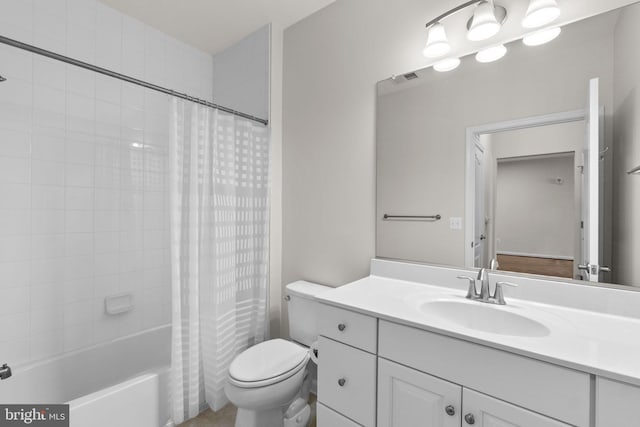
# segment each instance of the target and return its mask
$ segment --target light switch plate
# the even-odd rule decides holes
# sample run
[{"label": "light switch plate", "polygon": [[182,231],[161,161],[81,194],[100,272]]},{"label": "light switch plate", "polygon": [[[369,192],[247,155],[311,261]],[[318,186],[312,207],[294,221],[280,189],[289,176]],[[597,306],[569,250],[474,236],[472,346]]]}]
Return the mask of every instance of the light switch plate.
[{"label": "light switch plate", "polygon": [[462,218],[460,217],[450,217],[450,229],[457,230],[463,229],[462,228]]}]

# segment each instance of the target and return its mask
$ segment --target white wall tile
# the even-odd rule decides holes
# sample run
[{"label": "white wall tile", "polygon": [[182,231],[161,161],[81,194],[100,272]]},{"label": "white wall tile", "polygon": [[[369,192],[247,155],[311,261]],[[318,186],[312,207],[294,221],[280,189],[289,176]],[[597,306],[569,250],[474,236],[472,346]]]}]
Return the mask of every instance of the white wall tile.
[{"label": "white wall tile", "polygon": [[0,157],[0,183],[30,183],[30,159],[6,157]]},{"label": "white wall tile", "polygon": [[3,316],[27,312],[29,307],[29,288],[25,287],[0,289],[0,301],[11,301],[11,304],[0,304],[0,316]]},{"label": "white wall tile", "polygon": [[64,91],[66,89],[67,75],[66,77],[67,66],[66,64],[56,60],[40,56],[33,56],[33,80],[35,84],[57,89]]},{"label": "white wall tile", "polygon": [[63,352],[62,329],[58,329],[56,330],[49,331],[46,333],[40,333],[32,334],[29,342],[30,348],[30,358],[33,360],[39,360],[48,358]]},{"label": "white wall tile", "polygon": [[24,130],[0,129],[0,156],[17,157],[29,157],[31,152],[31,136],[29,132]]},{"label": "white wall tile", "polygon": [[60,210],[64,209],[64,204],[65,200],[64,193],[64,171],[60,180],[63,183],[58,186],[48,185],[33,185],[31,188],[31,206],[32,210]]},{"label": "white wall tile", "polygon": [[31,256],[33,260],[42,259],[59,258],[64,257],[65,249],[65,234],[42,234],[40,235],[31,235]]},{"label": "white wall tile", "polygon": [[94,233],[68,233],[65,238],[65,256],[70,257],[86,255],[92,254],[94,250]]},{"label": "white wall tile", "polygon": [[30,330],[32,334],[37,334],[46,332],[49,333],[55,330],[60,330],[63,326],[63,305],[58,305],[54,306],[50,305],[51,306],[45,306],[31,311],[30,316]]},{"label": "white wall tile", "polygon": [[27,184],[21,184],[1,183],[0,181],[0,200],[2,200],[2,208],[6,209],[25,210],[30,209],[31,199],[31,187]]},{"label": "white wall tile", "polygon": [[28,336],[29,332],[29,312],[22,312],[14,314],[0,316],[0,328],[3,332],[3,340],[13,340]]},{"label": "white wall tile", "polygon": [[67,233],[71,233],[78,232],[82,233],[93,232],[94,218],[94,211],[65,211],[65,229]]},{"label": "white wall tile", "polygon": [[9,262],[27,260],[31,257],[31,240],[30,235],[21,235],[19,236],[6,236],[0,239],[0,259],[3,262]]},{"label": "white wall tile", "polygon": [[[31,233],[36,234],[48,234],[65,233],[65,215],[63,210],[34,210],[31,211]],[[61,197],[60,203],[64,203],[64,197]]]},{"label": "white wall tile", "polygon": [[65,304],[93,299],[93,290],[94,292],[93,278],[81,278],[83,279],[69,280],[65,281],[63,288],[63,303]]},{"label": "white wall tile", "polygon": [[60,186],[64,185],[66,172],[64,163],[55,162],[43,160],[32,160],[31,163],[32,168],[31,175],[31,182],[35,185]]},{"label": "white wall tile", "polygon": [[96,23],[96,9],[98,0],[67,0],[67,22],[72,25],[81,25],[92,29]]},{"label": "white wall tile", "polygon": [[[76,133],[69,131],[67,133],[67,138],[65,146],[65,161],[69,163],[91,165],[94,163],[95,151],[95,146],[93,134],[81,133],[82,132]],[[94,111],[92,107],[90,111]]]},{"label": "white wall tile", "polygon": [[63,337],[62,341],[63,343],[63,351],[67,352],[79,349],[93,344],[93,326],[91,320],[87,321],[89,322],[69,325],[65,325],[62,333]]},{"label": "white wall tile", "polygon": [[[7,358],[21,362],[45,358],[168,322],[170,311],[168,233],[167,188],[169,125],[169,96],[9,47],[0,45],[0,62],[9,81],[3,83],[0,99],[0,279],[0,298],[13,304],[0,306],[0,325],[11,324],[12,335],[5,335],[0,343]],[[199,96],[211,97],[213,58],[95,0],[0,0],[2,34],[37,46]],[[103,315],[104,296],[123,291],[133,292],[135,309],[121,317]]]},{"label": "white wall tile", "polygon": [[33,259],[31,262],[31,284],[34,285],[52,283],[62,283],[65,278],[65,264],[58,258],[51,258],[47,259]]},{"label": "white wall tile", "polygon": [[93,188],[72,187],[68,187],[65,191],[65,208],[68,210],[93,210],[94,203],[94,192]]},{"label": "white wall tile", "polygon": [[65,183],[67,186],[71,186],[92,187],[94,175],[93,170],[93,166],[89,165],[75,164],[67,164],[64,166],[65,176]]},{"label": "white wall tile", "polygon": [[6,210],[2,209],[0,212],[0,236],[13,235],[25,235],[30,233],[31,225],[30,211],[28,210],[23,211],[17,210]]},{"label": "white wall tile", "polygon": [[5,262],[0,262],[0,288],[4,289],[16,287],[27,286],[30,282],[30,262],[26,259],[21,261]]}]

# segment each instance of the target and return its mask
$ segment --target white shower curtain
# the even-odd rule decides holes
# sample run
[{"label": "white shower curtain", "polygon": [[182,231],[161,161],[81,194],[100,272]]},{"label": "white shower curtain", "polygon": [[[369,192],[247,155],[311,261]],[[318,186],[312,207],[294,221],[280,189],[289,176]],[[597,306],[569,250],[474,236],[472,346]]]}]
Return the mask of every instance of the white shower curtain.
[{"label": "white shower curtain", "polygon": [[187,101],[173,99],[170,148],[170,186],[172,301],[172,331],[171,408],[173,422],[177,424],[196,415],[208,405],[215,411],[227,404],[223,388],[229,365],[235,355],[265,338],[268,271],[268,193],[269,133],[266,127],[242,118]]}]

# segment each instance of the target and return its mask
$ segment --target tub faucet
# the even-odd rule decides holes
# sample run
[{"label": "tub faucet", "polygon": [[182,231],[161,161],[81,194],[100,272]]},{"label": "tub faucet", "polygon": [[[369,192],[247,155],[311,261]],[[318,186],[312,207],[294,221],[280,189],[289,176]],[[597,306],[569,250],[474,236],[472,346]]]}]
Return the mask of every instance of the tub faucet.
[{"label": "tub faucet", "polygon": [[0,368],[0,380],[4,380],[12,376],[12,372],[10,367],[5,363]]}]

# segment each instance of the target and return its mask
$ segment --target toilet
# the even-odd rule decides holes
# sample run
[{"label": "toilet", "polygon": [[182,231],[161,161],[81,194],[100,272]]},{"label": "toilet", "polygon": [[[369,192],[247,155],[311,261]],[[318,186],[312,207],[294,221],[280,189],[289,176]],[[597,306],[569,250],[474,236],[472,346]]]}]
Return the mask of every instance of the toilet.
[{"label": "toilet", "polygon": [[310,409],[307,400],[312,381],[309,374],[308,364],[312,352],[310,348],[317,338],[317,325],[315,296],[331,290],[332,288],[304,281],[298,281],[287,285],[285,299],[288,303],[288,309],[291,341],[280,339],[273,339],[265,341],[247,349],[235,357],[230,365],[225,386],[225,392],[228,398],[238,409],[235,427],[306,427],[309,421]]}]

